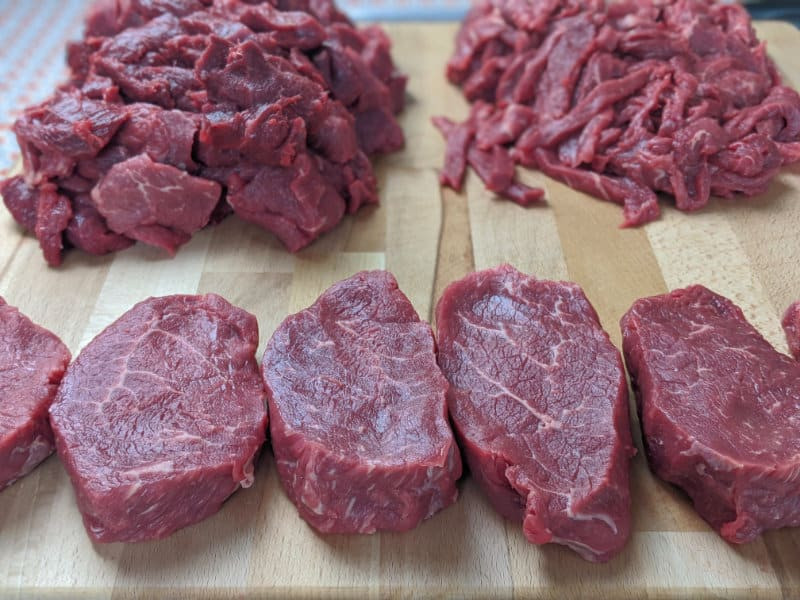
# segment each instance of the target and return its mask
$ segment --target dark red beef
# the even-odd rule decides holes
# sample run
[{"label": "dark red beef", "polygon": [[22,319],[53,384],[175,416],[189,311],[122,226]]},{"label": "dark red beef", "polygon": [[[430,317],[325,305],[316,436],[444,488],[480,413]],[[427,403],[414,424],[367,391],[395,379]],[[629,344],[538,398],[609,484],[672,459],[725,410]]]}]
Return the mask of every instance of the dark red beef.
[{"label": "dark red beef", "polygon": [[153,162],[147,154],[142,154],[114,165],[92,191],[91,198],[99,214],[104,217],[110,230],[118,234],[163,248],[173,255],[179,246],[187,242],[195,232],[206,226],[220,198],[221,188],[218,183],[203,178],[192,176],[172,166]]},{"label": "dark red beef", "polygon": [[323,533],[366,533],[409,530],[455,501],[458,493],[455,483],[461,474],[461,459],[447,419],[445,395],[447,384],[436,363],[434,338],[429,324],[422,322],[407,297],[400,291],[393,276],[385,271],[362,272],[329,288],[311,307],[287,318],[270,340],[261,365],[269,400],[271,438],[281,482],[304,520]]},{"label": "dark red beef", "polygon": [[55,185],[48,183],[34,187],[27,184],[22,176],[16,176],[0,183],[0,192],[9,211],[18,223],[37,238],[46,261],[51,265],[56,266],[61,265],[63,245],[63,233],[68,227],[73,215],[72,207],[68,198],[58,193],[58,189]]},{"label": "dark red beef", "polygon": [[86,17],[86,37],[107,37],[112,36],[128,28],[140,26],[153,18],[165,13],[169,13],[178,16],[184,16],[202,10],[207,6],[211,4],[211,0],[97,0],[92,4]]},{"label": "dark red beef", "polygon": [[39,105],[27,109],[14,125],[14,130],[20,143],[26,179],[29,183],[36,184],[45,182],[50,178],[70,175],[78,160],[93,157],[110,142],[113,136],[128,117],[125,107],[88,99],[76,90],[58,91],[53,98]]},{"label": "dark red beef", "polygon": [[741,310],[727,299],[699,285],[667,294],[637,301],[622,319],[623,346],[628,369],[636,391],[644,441],[650,465],[656,475],[685,489],[699,514],[730,543],[747,543],[768,529],[800,526],[800,401],[800,364],[775,350],[746,320]]},{"label": "dark red beef", "polygon": [[84,193],[75,195],[72,199],[73,216],[65,232],[67,241],[75,247],[91,254],[102,255],[128,248],[136,242],[132,239],[113,232],[108,227],[107,223],[96,207],[90,196]]},{"label": "dark red beef", "polygon": [[800,360],[800,301],[794,303],[789,307],[784,315],[782,323],[791,352],[796,359]]},{"label": "dark red beef", "polygon": [[236,213],[242,218],[262,226],[275,234],[290,251],[296,251],[306,246],[315,238],[334,227],[341,219],[345,210],[345,202],[323,176],[312,159],[307,155],[300,155],[286,168],[262,167],[248,183],[229,180],[228,196],[227,201]]},{"label": "dark red beef", "polygon": [[[139,240],[175,251],[202,223],[215,222],[233,211],[275,233],[294,252],[307,245],[364,204],[377,203],[377,183],[367,154],[392,152],[403,146],[404,136],[394,116],[404,105],[405,78],[394,69],[388,37],[377,27],[358,29],[328,0],[247,1],[239,0],[100,0],[89,10],[86,39],[68,48],[71,81],[46,102],[27,110],[14,126],[24,157],[25,180],[39,195],[15,182],[6,185],[13,197],[5,200],[20,224],[38,235],[50,264],[58,264],[64,240],[92,253],[112,252]],[[151,182],[178,181],[172,167],[188,174],[170,194],[141,193],[130,177],[134,170]],[[208,180],[200,199],[174,196],[199,189],[198,178]],[[33,214],[40,206],[55,213],[39,227]],[[215,203],[214,219],[208,210],[215,185],[227,204]],[[111,184],[125,183],[126,194],[112,200]],[[127,202],[146,198],[142,205],[126,206]],[[278,184],[263,185],[268,176]],[[46,203],[37,199],[47,193]]]},{"label": "dark red beef", "polygon": [[533,544],[557,543],[567,545],[589,561],[608,561],[623,549],[631,529],[629,478],[629,458],[634,454],[629,427],[628,390],[621,358],[600,325],[596,312],[577,285],[560,282],[539,281],[505,265],[470,275],[448,287],[437,305],[438,361],[449,382],[448,403],[458,437],[472,473],[496,509],[506,518],[522,523],[524,535]]},{"label": "dark red beef", "polygon": [[60,382],[70,360],[70,353],[66,346],[52,333],[35,324],[0,298],[0,491],[31,471],[54,451],[53,433],[48,418],[48,410],[55,396]]},{"label": "dark red beef", "polygon": [[624,226],[640,225],[660,216],[656,193],[671,195],[680,211],[696,211],[707,205],[710,195],[761,194],[782,165],[800,162],[800,95],[781,84],[777,70],[751,28],[749,16],[741,6],[720,4],[711,0],[647,0],[642,2],[595,0],[551,0],[532,3],[513,0],[479,0],[469,12],[456,38],[456,48],[447,68],[447,76],[474,105],[466,122],[457,125],[435,120],[448,142],[441,183],[460,190],[466,163],[472,166],[491,191],[526,206],[544,195],[510,179],[507,157],[520,165],[534,167],[582,191],[624,206]]},{"label": "dark red beef", "polygon": [[203,296],[174,296],[148,299],[136,305],[92,340],[69,367],[49,412],[57,449],[72,482],[88,534],[96,542],[131,542],[163,538],[180,528],[199,522],[218,511],[225,500],[240,487],[249,487],[254,482],[254,464],[265,438],[267,421],[265,394],[255,357],[258,340],[257,319],[214,294]]}]

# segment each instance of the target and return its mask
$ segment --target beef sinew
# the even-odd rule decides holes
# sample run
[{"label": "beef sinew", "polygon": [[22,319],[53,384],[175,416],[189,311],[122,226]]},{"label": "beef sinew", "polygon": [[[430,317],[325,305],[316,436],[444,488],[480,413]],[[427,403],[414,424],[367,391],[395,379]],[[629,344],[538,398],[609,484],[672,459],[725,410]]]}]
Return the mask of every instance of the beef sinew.
[{"label": "beef sinew", "polygon": [[536,168],[576,189],[623,206],[625,226],[638,225],[656,219],[660,213],[657,194],[670,194],[679,210],[694,211],[706,206],[710,196],[756,195],[764,192],[781,166],[800,160],[800,95],[781,84],[781,78],[755,34],[744,7],[707,0],[547,0],[523,3],[513,0],[480,0],[469,13],[456,39],[456,48],[446,73],[473,104],[469,118],[460,125],[441,117],[435,121],[447,139],[447,151],[441,182],[460,190],[467,165],[471,166],[491,190],[524,206],[542,199],[543,191],[522,185],[515,180],[515,164]]},{"label": "beef sinew", "polygon": [[248,487],[254,482],[254,463],[265,439],[267,420],[264,390],[255,357],[259,329],[253,316],[213,294],[204,296],[172,296],[150,299],[136,305],[89,343],[69,367],[50,411],[57,450],[71,478],[89,537],[98,542],[131,542],[163,538],[178,529],[197,522],[217,512],[225,500],[240,487]]},{"label": "beef sinew", "polygon": [[439,363],[450,384],[447,402],[470,470],[498,512],[509,519],[523,523],[524,536],[534,544],[563,543],[589,561],[607,561],[621,551],[630,534],[629,458],[635,453],[630,436],[627,385],[620,355],[599,323],[598,316],[580,288],[576,284],[536,280],[507,265],[472,274],[448,287],[437,305]]},{"label": "beef sinew", "polygon": [[28,473],[52,453],[54,449],[53,436],[48,417],[48,409],[55,396],[59,384],[70,360],[70,353],[66,346],[52,333],[36,325],[0,297],[0,491]]},{"label": "beef sinew", "polygon": [[430,326],[421,320],[391,274],[381,271],[360,273],[329,288],[311,307],[286,319],[270,340],[262,364],[269,399],[271,439],[282,484],[303,518],[317,530],[327,533],[365,533],[409,530],[457,499],[456,481],[461,473],[460,456],[447,419],[445,392],[447,384],[436,363],[434,338]]},{"label": "beef sinew", "polygon": [[685,489],[699,514],[725,539],[734,543],[750,542],[765,530],[800,524],[800,364],[775,350],[746,320],[741,310],[727,299],[698,285],[673,293],[637,301],[622,319],[625,358],[636,390],[647,455],[654,474]]},{"label": "beef sinew", "polygon": [[358,29],[328,0],[169,0],[99,0],[89,11],[85,39],[68,47],[71,80],[44,103],[27,109],[14,126],[22,153],[24,173],[0,184],[6,205],[19,224],[36,235],[49,264],[58,265],[64,248],[74,246],[94,254],[114,252],[138,240],[173,252],[197,230],[234,212],[274,233],[290,251],[297,251],[337,225],[345,213],[378,201],[375,178],[368,154],[398,151],[405,139],[394,116],[404,105],[405,78],[394,69],[388,37],[377,27]]}]

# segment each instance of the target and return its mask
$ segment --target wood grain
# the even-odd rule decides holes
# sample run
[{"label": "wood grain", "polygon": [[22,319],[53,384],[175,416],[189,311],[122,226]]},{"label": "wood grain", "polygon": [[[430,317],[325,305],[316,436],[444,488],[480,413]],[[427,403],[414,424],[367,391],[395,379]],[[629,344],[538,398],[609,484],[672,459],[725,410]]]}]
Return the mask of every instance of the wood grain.
[{"label": "wood grain", "polygon": [[[691,217],[665,207],[663,220],[640,229],[622,230],[620,208],[590,198],[533,172],[520,175],[547,188],[549,205],[525,210],[494,198],[470,175],[464,195],[440,190],[435,179],[444,144],[429,122],[433,114],[465,115],[466,103],[441,77],[456,26],[407,24],[389,26],[401,67],[410,74],[410,104],[402,119],[408,138],[407,150],[377,162],[383,205],[363,211],[304,252],[292,257],[262,230],[234,219],[198,235],[173,260],[142,246],[104,259],[71,253],[59,271],[45,267],[34,239],[22,235],[5,211],[0,211],[0,293],[37,321],[59,333],[74,352],[139,299],[158,294],[216,292],[254,313],[260,321],[261,350],[285,315],[309,305],[328,285],[363,268],[391,268],[422,316],[429,317],[445,285],[473,270],[507,262],[544,278],[575,280],[583,286],[615,343],[619,343],[618,320],[634,299],[700,281],[733,298],[779,349],[786,349],[777,318],[790,301],[800,297],[800,236],[800,172],[785,171],[763,198],[718,203]],[[219,514],[164,541],[133,545],[93,546],[85,535],[66,474],[55,457],[0,495],[0,597],[38,598],[81,593],[93,598],[171,597],[326,597],[405,598],[452,596],[461,598],[520,597],[674,598],[691,597],[800,598],[800,530],[775,531],[744,547],[728,546],[699,519],[682,493],[652,477],[641,452],[633,462],[634,533],[625,553],[607,565],[590,565],[560,546],[533,547],[524,540],[519,525],[498,518],[469,477],[461,483],[461,500],[411,533],[368,536],[318,536],[305,526],[282,491],[268,450],[259,464],[255,487],[236,493]],[[800,34],[790,26],[770,22],[758,28],[790,82],[800,83]]]}]

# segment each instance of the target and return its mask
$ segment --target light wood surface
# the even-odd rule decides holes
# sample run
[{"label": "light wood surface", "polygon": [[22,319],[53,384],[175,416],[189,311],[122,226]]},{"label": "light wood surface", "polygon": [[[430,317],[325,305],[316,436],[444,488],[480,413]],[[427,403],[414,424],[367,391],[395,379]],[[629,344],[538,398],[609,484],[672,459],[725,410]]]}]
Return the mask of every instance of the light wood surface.
[{"label": "light wood surface", "polygon": [[[433,114],[465,115],[467,105],[442,76],[456,26],[407,24],[389,26],[401,67],[410,74],[410,105],[402,117],[408,140],[407,150],[378,163],[383,204],[346,220],[341,227],[298,256],[288,255],[269,234],[234,219],[199,234],[172,259],[142,246],[102,259],[71,252],[60,270],[47,269],[34,239],[22,236],[5,210],[0,210],[0,293],[36,321],[58,333],[75,353],[105,326],[142,298],[171,293],[217,292],[259,317],[262,347],[285,315],[309,305],[328,285],[364,268],[389,268],[423,317],[430,317],[435,300],[447,284],[471,271],[507,262],[543,278],[568,279],[581,283],[615,342],[620,343],[618,320],[636,298],[699,282],[733,298],[777,348],[786,350],[778,319],[783,309],[800,295],[800,235],[800,171],[785,171],[762,198],[717,203],[690,217],[666,207],[662,220],[640,229],[620,230],[621,209],[592,199],[532,172],[523,175],[548,189],[548,207],[525,209],[492,198],[472,175],[463,196],[439,189],[435,172],[442,159],[443,143],[429,122]],[[236,493],[217,516],[154,544],[92,546],[84,531],[66,474],[55,457],[0,495],[0,597],[38,598],[81,591],[88,597],[315,597],[520,597],[676,598],[685,597],[800,598],[800,529],[771,532],[752,544],[736,548],[725,543],[696,516],[683,495],[652,477],[641,454],[632,463],[635,532],[625,552],[608,565],[590,565],[560,546],[529,546],[517,525],[498,518],[469,478],[461,484],[461,500],[410,534],[318,537],[301,521],[280,486],[268,451],[258,467],[255,487]],[[788,24],[760,24],[759,30],[791,84],[800,83],[800,33]]]}]

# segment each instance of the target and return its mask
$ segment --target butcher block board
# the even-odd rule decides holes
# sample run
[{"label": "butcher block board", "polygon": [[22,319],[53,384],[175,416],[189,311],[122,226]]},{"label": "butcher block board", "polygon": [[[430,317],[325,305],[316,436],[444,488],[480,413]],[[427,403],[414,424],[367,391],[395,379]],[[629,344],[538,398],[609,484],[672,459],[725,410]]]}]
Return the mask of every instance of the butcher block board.
[{"label": "butcher block board", "polygon": [[[259,317],[262,348],[284,316],[308,306],[327,286],[362,269],[390,269],[423,317],[431,318],[435,302],[447,284],[471,271],[507,262],[542,278],[573,280],[583,286],[615,343],[620,343],[618,320],[635,299],[700,282],[735,300],[764,335],[781,350],[787,350],[778,321],[783,310],[800,295],[800,171],[785,171],[762,198],[713,203],[704,211],[688,216],[666,207],[662,220],[638,229],[620,230],[620,207],[597,201],[533,172],[522,177],[547,189],[548,206],[526,209],[496,199],[471,175],[463,195],[439,189],[436,170],[442,159],[443,143],[429,122],[432,115],[465,116],[467,105],[442,76],[456,25],[401,24],[389,26],[400,66],[410,75],[409,104],[402,118],[408,139],[407,150],[378,162],[382,205],[363,211],[300,255],[288,255],[269,234],[233,218],[198,235],[172,259],[142,245],[103,259],[69,252],[61,269],[46,268],[35,240],[23,234],[0,209],[0,294],[41,324],[56,331],[76,354],[95,334],[138,301],[152,295],[216,292]],[[261,459],[254,487],[237,492],[216,516],[156,543],[93,545],[85,534],[66,473],[55,457],[0,495],[0,597],[38,598],[81,593],[88,597],[335,597],[403,598],[432,597],[653,598],[709,597],[800,598],[800,529],[771,532],[751,544],[735,547],[724,542],[693,511],[685,496],[652,476],[640,451],[632,466],[634,532],[625,552],[607,565],[589,564],[562,546],[530,546],[516,523],[505,522],[492,510],[471,479],[462,481],[459,501],[408,534],[319,536],[304,524],[280,487],[270,452]],[[800,85],[800,32],[787,24],[763,23],[757,28],[791,84]]]}]

